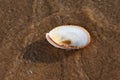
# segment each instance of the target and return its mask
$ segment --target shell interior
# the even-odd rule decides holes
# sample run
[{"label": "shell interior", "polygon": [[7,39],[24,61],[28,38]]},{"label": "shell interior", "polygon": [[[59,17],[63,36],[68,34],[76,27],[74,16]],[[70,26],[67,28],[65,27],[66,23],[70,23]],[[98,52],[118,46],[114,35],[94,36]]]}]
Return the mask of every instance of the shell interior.
[{"label": "shell interior", "polygon": [[[48,33],[49,37],[56,43],[62,46],[68,46],[79,47],[83,47],[87,45],[90,41],[90,36],[88,32],[83,28],[78,26],[68,25],[64,25],[66,26],[60,26],[55,28]],[[59,47],[58,45],[57,47]],[[54,44],[53,45],[54,47]]]}]

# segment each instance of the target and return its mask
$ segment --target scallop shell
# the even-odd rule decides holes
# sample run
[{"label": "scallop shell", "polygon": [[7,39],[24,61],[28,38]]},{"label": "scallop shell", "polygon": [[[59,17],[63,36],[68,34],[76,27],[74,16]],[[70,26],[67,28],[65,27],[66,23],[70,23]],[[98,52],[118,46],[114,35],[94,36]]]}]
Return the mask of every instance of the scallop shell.
[{"label": "scallop shell", "polygon": [[50,44],[51,44],[55,47],[63,49],[77,49],[86,47],[90,42],[90,35],[87,30],[82,27],[73,25],[62,25],[64,26],[59,26],[53,29],[48,33],[46,33],[46,38]]}]

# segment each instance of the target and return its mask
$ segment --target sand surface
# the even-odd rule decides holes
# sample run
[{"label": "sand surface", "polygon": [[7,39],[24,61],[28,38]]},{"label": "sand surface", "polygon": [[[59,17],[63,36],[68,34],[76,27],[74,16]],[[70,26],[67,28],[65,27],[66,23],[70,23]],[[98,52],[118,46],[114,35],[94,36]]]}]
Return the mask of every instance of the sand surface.
[{"label": "sand surface", "polygon": [[[120,0],[0,0],[0,80],[120,80]],[[58,49],[54,47],[47,42],[45,38],[45,34],[55,27],[62,25],[68,25],[68,24],[81,26],[88,30],[91,36],[91,41],[90,45],[83,49],[70,51]]]}]

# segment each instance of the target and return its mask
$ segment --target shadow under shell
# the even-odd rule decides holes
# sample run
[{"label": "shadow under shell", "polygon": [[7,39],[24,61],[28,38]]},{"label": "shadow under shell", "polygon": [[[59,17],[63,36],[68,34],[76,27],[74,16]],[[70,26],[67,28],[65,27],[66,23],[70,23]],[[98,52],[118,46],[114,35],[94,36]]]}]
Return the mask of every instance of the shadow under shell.
[{"label": "shadow under shell", "polygon": [[37,41],[25,47],[25,49],[23,51],[23,59],[28,61],[42,63],[51,63],[61,61],[65,58],[69,58],[67,57],[74,55],[75,52],[79,50],[64,50],[57,48],[56,48],[51,45],[44,39],[44,40]]}]

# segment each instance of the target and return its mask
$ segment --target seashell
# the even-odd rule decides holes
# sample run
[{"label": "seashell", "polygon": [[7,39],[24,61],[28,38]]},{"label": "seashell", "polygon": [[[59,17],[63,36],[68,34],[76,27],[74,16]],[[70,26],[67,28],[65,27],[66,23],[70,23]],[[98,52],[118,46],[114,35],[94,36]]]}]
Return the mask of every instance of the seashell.
[{"label": "seashell", "polygon": [[55,47],[57,48],[66,49],[78,49],[86,47],[90,42],[90,35],[87,30],[82,27],[73,25],[62,25],[64,26],[59,26],[53,29],[48,33],[46,33],[46,37],[47,41]]}]

